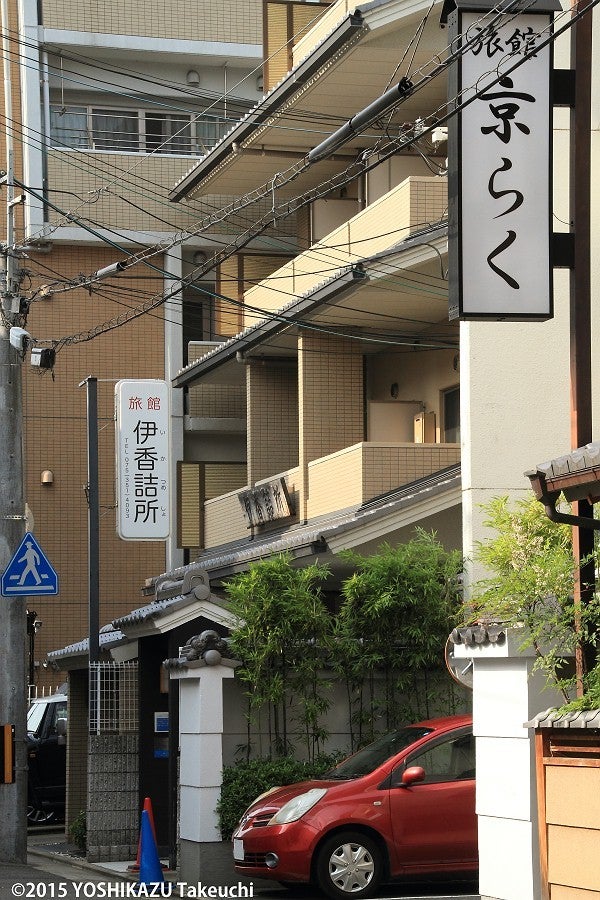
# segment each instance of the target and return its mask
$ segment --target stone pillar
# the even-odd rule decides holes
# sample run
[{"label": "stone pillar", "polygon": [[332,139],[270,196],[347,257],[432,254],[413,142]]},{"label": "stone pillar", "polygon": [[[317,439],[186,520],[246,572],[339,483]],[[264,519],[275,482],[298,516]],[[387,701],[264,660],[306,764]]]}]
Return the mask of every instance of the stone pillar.
[{"label": "stone pillar", "polygon": [[[454,646],[454,658],[473,661],[473,719],[476,742],[476,810],[478,817],[479,857],[479,889],[482,900],[540,900],[540,882],[534,742],[525,724],[542,710],[562,702],[552,690],[546,689],[543,673],[532,671],[535,661],[532,648],[521,650],[525,635],[515,629],[494,634],[482,626],[478,630],[477,643],[470,639],[469,629],[460,629],[462,641]],[[498,639],[492,644],[489,634]]]},{"label": "stone pillar", "polygon": [[234,676],[233,662],[226,660],[210,666],[203,660],[196,660],[170,672],[171,677],[179,680],[179,731],[180,749],[179,800],[179,839],[180,843],[179,866],[181,880],[189,883],[210,882],[211,845],[221,840],[216,809],[222,781],[223,755],[222,743],[223,733],[223,680]]},{"label": "stone pillar", "polygon": [[127,860],[136,857],[139,832],[139,799],[138,795],[139,737],[135,733],[117,734],[89,735],[87,829],[87,861],[93,862]]}]

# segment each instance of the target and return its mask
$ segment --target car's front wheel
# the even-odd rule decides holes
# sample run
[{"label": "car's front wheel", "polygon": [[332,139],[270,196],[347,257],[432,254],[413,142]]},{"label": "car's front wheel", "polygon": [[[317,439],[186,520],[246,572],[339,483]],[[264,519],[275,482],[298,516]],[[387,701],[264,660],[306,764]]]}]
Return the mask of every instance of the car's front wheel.
[{"label": "car's front wheel", "polygon": [[55,811],[45,809],[35,800],[29,799],[27,809],[27,823],[32,826],[49,824],[55,820]]},{"label": "car's front wheel", "polygon": [[324,843],[319,852],[315,872],[319,887],[329,896],[335,898],[365,898],[371,896],[381,882],[383,875],[383,859],[381,851],[374,839],[357,832],[344,832],[333,836]]}]

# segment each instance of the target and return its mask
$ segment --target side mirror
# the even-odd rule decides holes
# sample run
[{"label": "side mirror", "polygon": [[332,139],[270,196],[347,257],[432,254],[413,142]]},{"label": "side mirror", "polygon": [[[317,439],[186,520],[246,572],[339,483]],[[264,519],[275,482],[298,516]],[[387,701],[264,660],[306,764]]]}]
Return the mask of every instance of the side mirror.
[{"label": "side mirror", "polygon": [[416,783],[421,782],[425,780],[425,770],[420,766],[411,766],[405,770],[402,776],[402,785],[405,787],[409,787]]}]

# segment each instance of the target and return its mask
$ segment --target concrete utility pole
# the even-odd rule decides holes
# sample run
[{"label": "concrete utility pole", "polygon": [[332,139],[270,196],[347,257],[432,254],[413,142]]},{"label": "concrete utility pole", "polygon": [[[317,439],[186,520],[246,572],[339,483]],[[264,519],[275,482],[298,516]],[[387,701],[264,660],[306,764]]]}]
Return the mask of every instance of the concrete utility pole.
[{"label": "concrete utility pole", "polygon": [[[6,241],[1,245],[0,298],[0,568],[4,572],[25,534],[25,505],[23,487],[22,405],[22,352],[10,344],[10,329],[22,327],[19,265],[14,253],[14,165],[11,127],[13,119],[7,0],[0,0],[2,33],[6,159],[6,169],[0,179],[5,188],[6,211]],[[6,862],[26,862],[27,835],[26,664],[27,629],[26,618],[26,597],[0,597],[0,724],[13,724],[15,736],[15,774],[13,783],[0,784],[0,817],[2,836],[0,843],[0,860]]]},{"label": "concrete utility pole", "polygon": [[[571,63],[575,69],[575,95],[571,112],[570,201],[571,231],[574,235],[574,264],[570,282],[570,374],[571,396],[571,449],[576,449],[592,441],[592,369],[591,270],[591,130],[592,11],[590,8],[575,24],[571,32]],[[590,558],[594,548],[594,530],[576,525],[573,529],[573,551],[576,565],[574,592],[575,603],[585,605],[593,596],[596,579],[594,561]],[[583,676],[596,662],[596,652],[592,646],[578,649],[576,658],[578,697],[583,692]],[[593,520],[593,508],[588,500],[578,500],[573,505],[574,515]],[[573,15],[578,14],[583,5],[579,0],[575,0],[572,9]]]}]

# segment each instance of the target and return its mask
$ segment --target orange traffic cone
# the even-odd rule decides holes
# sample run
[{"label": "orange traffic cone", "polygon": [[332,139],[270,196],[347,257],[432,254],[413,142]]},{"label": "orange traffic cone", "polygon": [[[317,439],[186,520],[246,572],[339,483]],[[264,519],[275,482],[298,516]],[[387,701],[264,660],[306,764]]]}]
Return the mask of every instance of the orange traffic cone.
[{"label": "orange traffic cone", "polygon": [[[155,842],[156,844],[156,834],[151,799],[146,797],[143,804],[143,809],[147,812]],[[140,870],[141,853],[142,835],[140,826],[140,833],[138,841],[138,845],[136,858],[136,862],[128,867],[128,871],[132,871],[136,872]]]}]

